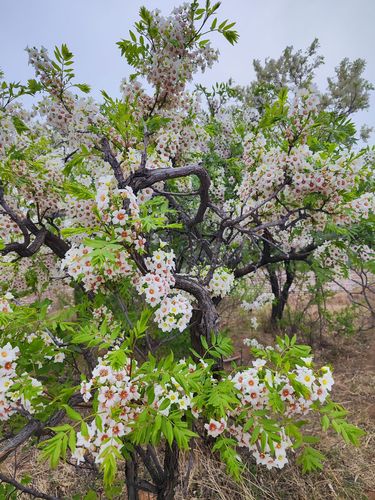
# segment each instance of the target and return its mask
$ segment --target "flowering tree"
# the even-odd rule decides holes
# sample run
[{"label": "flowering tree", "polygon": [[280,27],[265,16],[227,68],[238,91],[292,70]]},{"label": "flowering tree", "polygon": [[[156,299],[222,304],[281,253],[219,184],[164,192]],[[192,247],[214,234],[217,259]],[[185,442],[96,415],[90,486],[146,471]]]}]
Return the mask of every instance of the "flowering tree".
[{"label": "flowering tree", "polygon": [[[256,78],[248,87],[236,86],[231,79],[227,84],[214,85],[211,90],[198,85],[198,90],[206,97],[208,111],[207,120],[212,121],[233,120],[232,113],[238,114],[239,107],[249,116],[256,114],[256,122],[270,115],[270,108],[279,95],[287,90],[291,95],[297,88],[301,93],[314,86],[316,105],[315,114],[320,125],[314,136],[314,149],[326,150],[329,143],[349,155],[358,153],[355,125],[347,118],[358,111],[369,107],[369,92],[374,88],[363,76],[365,61],[361,59],[351,62],[347,59],[343,60],[335,70],[337,78],[328,78],[328,88],[326,92],[319,92],[314,82],[315,70],[324,63],[324,57],[318,54],[319,43],[316,38],[306,51],[299,50],[294,52],[292,46],[287,47],[278,59],[266,59],[263,66],[259,59],[253,62]],[[316,251],[316,246],[307,252],[303,261],[291,261],[275,262],[259,270],[251,280],[251,285],[261,284],[270,290],[271,294],[263,295],[260,300],[243,302],[244,309],[253,311],[268,302],[272,302],[270,322],[272,327],[278,327],[289,298],[290,291],[297,288],[298,283],[306,289],[309,282],[312,300],[319,301],[321,287],[342,286],[342,279],[358,273],[364,277],[373,271],[374,242],[370,235],[373,222],[370,214],[370,219],[347,221],[345,225],[338,225],[328,218],[321,228],[317,228],[312,232],[310,227],[308,232],[319,244],[320,249]],[[293,225],[285,225],[283,232],[283,239],[294,244],[300,235]],[[367,277],[356,281],[356,289],[360,284],[361,294],[371,293]],[[367,156],[362,160],[373,169],[373,151],[369,148],[359,154]],[[373,192],[373,181],[368,177],[365,191]],[[363,300],[355,304],[369,308],[368,300]],[[225,130],[222,139],[222,144],[227,144],[227,134]],[[248,295],[248,286],[244,284],[244,297]],[[250,294],[254,299],[254,285]],[[283,133],[284,123],[278,132]],[[360,138],[364,139],[363,127]],[[361,256],[359,265],[357,256]],[[305,276],[308,271],[310,279]],[[367,127],[367,134],[371,131]]]},{"label": "flowering tree", "polygon": [[[330,367],[315,368],[309,346],[298,345],[295,338],[278,338],[276,348],[251,342],[253,365],[223,370],[223,359],[231,353],[230,340],[221,333],[217,305],[248,275],[272,263],[302,261],[314,250],[322,247],[318,235],[328,223],[344,226],[367,218],[374,200],[367,190],[370,165],[362,160],[363,154],[343,154],[339,146],[318,140],[325,124],[317,110],[318,98],[304,89],[291,98],[284,90],[262,116],[229,107],[208,121],[197,97],[186,89],[196,71],[210,67],[219,56],[206,37],[217,30],[232,44],[238,39],[232,23],[215,18],[220,4],[200,6],[194,2],[175,9],[168,18],[142,8],[134,31],[117,45],[135,73],[121,83],[122,98],[116,100],[104,92],[102,104],[80,94],[91,92],[87,85],[74,82],[73,56],[66,45],[55,49],[52,59],[46,49],[26,49],[37,76],[26,85],[3,82],[1,88],[0,183],[2,278],[0,371],[0,417],[11,436],[0,444],[1,461],[33,436],[41,437],[41,455],[55,467],[69,456],[79,465],[83,460],[103,477],[108,496],[117,495],[118,465],[124,462],[128,498],[137,498],[140,489],[156,493],[159,498],[173,498],[178,478],[178,453],[191,447],[192,440],[205,439],[226,463],[230,473],[239,478],[243,467],[239,449],[250,451],[257,463],[281,469],[288,460],[288,450],[298,450],[298,460],[306,472],[322,467],[323,455],[312,446],[317,439],[301,432],[308,413],[320,415],[323,431],[331,427],[347,441],[357,445],[362,432],[347,422],[345,410],[329,398],[333,380]],[[188,331],[190,338],[184,359],[175,359],[172,349],[165,355],[167,344]],[[0,479],[32,495],[52,498],[1,474]],[[36,96],[32,111],[24,109],[17,98],[27,95]],[[142,461],[149,476],[138,478],[137,463]],[[65,292],[65,306],[56,299]],[[75,295],[66,300],[69,288]]]}]

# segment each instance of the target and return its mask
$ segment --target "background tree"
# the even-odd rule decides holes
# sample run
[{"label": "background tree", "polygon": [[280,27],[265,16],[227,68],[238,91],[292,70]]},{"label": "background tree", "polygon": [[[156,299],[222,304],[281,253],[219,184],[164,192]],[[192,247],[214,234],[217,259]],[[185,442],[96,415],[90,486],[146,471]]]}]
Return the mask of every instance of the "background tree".
[{"label": "background tree", "polygon": [[[319,108],[323,111],[320,116],[321,126],[316,137],[322,143],[339,142],[343,148],[350,152],[357,143],[356,132],[352,122],[347,118],[357,112],[368,108],[370,93],[374,88],[372,84],[363,77],[366,66],[366,62],[362,59],[357,59],[351,62],[345,57],[335,69],[336,76],[327,79],[328,87],[326,91],[319,95]],[[324,58],[319,52],[319,42],[316,38],[305,51],[300,50],[294,51],[292,46],[286,47],[279,59],[266,59],[263,65],[259,60],[252,61],[257,78],[246,87],[236,87],[230,81],[231,94],[227,92],[227,97],[235,97],[243,102],[250,110],[255,109],[261,116],[266,114],[268,108],[283,89],[288,89],[289,92],[304,88],[310,88],[314,83],[316,71],[324,62]],[[269,285],[275,298],[271,311],[271,324],[275,327],[282,318],[285,307],[288,301],[289,292],[293,287],[298,267],[289,263],[277,265],[268,266]],[[368,141],[372,129],[363,125],[360,131],[361,140]],[[312,262],[312,251],[310,255],[305,257],[308,262]],[[329,240],[333,234],[328,232],[326,236]],[[349,249],[352,242],[348,242]]]}]

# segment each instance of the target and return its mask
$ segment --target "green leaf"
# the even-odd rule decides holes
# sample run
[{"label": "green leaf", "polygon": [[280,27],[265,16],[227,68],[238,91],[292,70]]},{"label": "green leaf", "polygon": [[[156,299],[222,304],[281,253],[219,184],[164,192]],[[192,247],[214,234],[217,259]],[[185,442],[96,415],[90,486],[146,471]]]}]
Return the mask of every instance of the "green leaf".
[{"label": "green leaf", "polygon": [[55,432],[62,432],[69,431],[71,429],[71,425],[67,424],[62,425],[49,428]]},{"label": "green leaf", "polygon": [[166,409],[170,406],[170,400],[167,398],[166,397],[160,405],[159,408],[160,411],[162,411]]},{"label": "green leaf", "polygon": [[81,422],[81,426],[80,430],[83,437],[88,438],[89,438],[89,432],[88,427],[85,421],[82,420]]},{"label": "green leaf", "polygon": [[89,490],[85,495],[83,500],[97,500],[98,497],[97,496],[96,492],[92,490]]},{"label": "green leaf", "polygon": [[327,415],[323,415],[322,419],[321,420],[322,429],[326,432],[328,430],[330,423],[330,421]]},{"label": "green leaf", "polygon": [[77,227],[73,228],[62,228],[61,231],[62,236],[66,238],[69,238],[76,235],[83,234],[89,234],[93,231],[91,228],[81,227]]},{"label": "green leaf", "polygon": [[89,93],[91,91],[91,87],[87,84],[83,84],[85,83],[81,84],[75,84],[74,86],[78,88],[80,90],[85,93]]},{"label": "green leaf", "polygon": [[322,453],[315,449],[311,447],[305,447],[301,455],[297,459],[297,463],[303,466],[302,467],[303,473],[307,473],[316,470],[323,470],[323,463],[326,457]]},{"label": "green leaf", "polygon": [[111,447],[106,448],[105,452],[106,452],[105,456],[101,465],[101,469],[104,474],[104,486],[108,486],[112,485],[116,475],[117,470],[117,466],[115,456],[111,449],[115,447],[109,446]]},{"label": "green leaf", "polygon": [[74,429],[73,428],[69,431],[68,438],[68,444],[70,449],[72,453],[74,453],[76,449],[76,433]]},{"label": "green leaf", "polygon": [[34,94],[42,90],[43,86],[41,83],[34,79],[29,79],[28,82],[28,91],[32,94]]},{"label": "green leaf", "polygon": [[67,416],[73,420],[77,421],[81,421],[82,420],[82,416],[76,411],[68,405],[65,404],[61,406],[66,410]]},{"label": "green leaf", "polygon": [[126,354],[123,349],[118,349],[111,351],[107,356],[111,366],[114,370],[118,370],[122,369],[125,365],[127,360],[127,358]]},{"label": "green leaf", "polygon": [[335,431],[343,437],[344,441],[348,444],[352,444],[356,446],[360,446],[360,440],[366,433],[361,429],[352,424],[349,423],[344,420],[338,419],[332,419],[331,424]]},{"label": "green leaf", "polygon": [[208,351],[208,345],[207,341],[205,337],[201,336],[201,343],[205,350]]},{"label": "green leaf", "polygon": [[257,441],[261,431],[261,428],[258,424],[254,429],[251,438],[251,444],[255,444],[256,440]]},{"label": "green leaf", "polygon": [[12,116],[12,121],[15,128],[18,134],[20,134],[29,130],[29,129],[21,119],[17,116]]},{"label": "green leaf", "polygon": [[73,53],[69,51],[69,50],[66,44],[62,44],[61,49],[61,54],[64,61],[65,62],[70,61],[73,57]]},{"label": "green leaf", "polygon": [[95,197],[94,193],[88,188],[82,184],[81,184],[77,182],[69,181],[65,181],[63,184],[63,188],[66,193],[71,195],[75,197],[75,198],[87,200],[92,199],[96,198]]},{"label": "green leaf", "polygon": [[173,440],[173,428],[171,423],[168,418],[164,418],[162,421],[162,429],[163,433],[169,444],[169,446],[172,446]]},{"label": "green leaf", "polygon": [[248,432],[253,425],[254,423],[254,418],[252,417],[250,417],[243,427],[243,431],[246,432]]}]

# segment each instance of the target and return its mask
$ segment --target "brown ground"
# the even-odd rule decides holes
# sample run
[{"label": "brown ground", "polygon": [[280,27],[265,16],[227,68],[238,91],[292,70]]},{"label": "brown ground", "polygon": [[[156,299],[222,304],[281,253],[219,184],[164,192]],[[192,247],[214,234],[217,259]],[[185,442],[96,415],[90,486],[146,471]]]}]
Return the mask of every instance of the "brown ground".
[{"label": "brown ground", "polygon": [[[301,500],[340,499],[360,500],[364,499],[375,500],[375,331],[371,330],[351,338],[333,337],[326,339],[324,349],[314,348],[316,361],[324,363],[329,362],[334,366],[335,384],[333,394],[334,399],[345,406],[350,412],[349,420],[364,429],[367,433],[360,448],[349,446],[333,434],[324,437],[320,447],[328,459],[322,472],[304,475],[293,462],[280,471],[255,470],[253,464],[249,463],[249,471],[242,484],[236,484],[225,474],[224,467],[204,449],[196,449],[195,460],[188,482],[178,488],[177,500],[248,500],[257,499],[282,500],[286,499]],[[12,475],[16,469],[16,476],[18,480],[27,474],[33,477],[32,485],[40,490],[53,494],[60,498],[73,499],[73,494],[82,493],[91,488],[98,492],[98,498],[105,498],[92,474],[82,468],[78,473],[72,465],[64,464],[56,471],[50,471],[48,467],[38,461],[36,449],[23,449],[1,466],[0,470]],[[229,307],[223,314],[223,326],[227,327],[235,341],[236,351],[245,361],[247,348],[243,347],[242,338],[253,336],[249,327],[249,318],[239,310]],[[272,335],[263,332],[256,335],[261,342],[266,344],[272,342]],[[181,471],[186,470],[189,456],[181,459]],[[146,494],[140,500],[155,498]],[[22,499],[31,498],[26,495],[20,495]],[[114,498],[125,498],[123,493]]]}]

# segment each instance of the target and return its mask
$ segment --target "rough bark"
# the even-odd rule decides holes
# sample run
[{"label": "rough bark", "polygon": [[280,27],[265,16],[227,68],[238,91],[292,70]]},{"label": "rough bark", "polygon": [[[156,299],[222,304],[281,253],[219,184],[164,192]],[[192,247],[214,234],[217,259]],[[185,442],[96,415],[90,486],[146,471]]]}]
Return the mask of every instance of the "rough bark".
[{"label": "rough bark", "polygon": [[164,461],[164,475],[163,482],[158,488],[157,500],[173,500],[175,496],[175,490],[177,485],[179,473],[179,465],[178,461],[179,457],[179,450],[176,442],[174,440],[170,448],[167,444],[166,447]]},{"label": "rough bark", "polygon": [[[176,278],[176,288],[189,292],[195,297],[198,306],[194,309],[189,328],[192,348],[199,354],[203,355],[205,350],[204,349],[201,342],[201,336],[206,339],[208,344],[210,344],[212,334],[217,334],[219,325],[219,315],[215,304],[206,288],[202,285],[195,281],[183,276],[177,275]],[[222,363],[217,363],[217,369],[222,368]]]},{"label": "rough bark", "polygon": [[138,493],[137,478],[137,465],[135,460],[126,460],[125,465],[125,472],[127,491],[127,496],[128,500],[138,500],[139,497]]},{"label": "rough bark", "polygon": [[295,277],[295,272],[290,262],[285,262],[285,269],[286,277],[285,281],[281,287],[275,270],[271,268],[268,270],[270,279],[271,289],[274,294],[276,299],[272,305],[271,316],[271,325],[276,327],[283,316],[283,314],[289,298],[289,293]]}]

